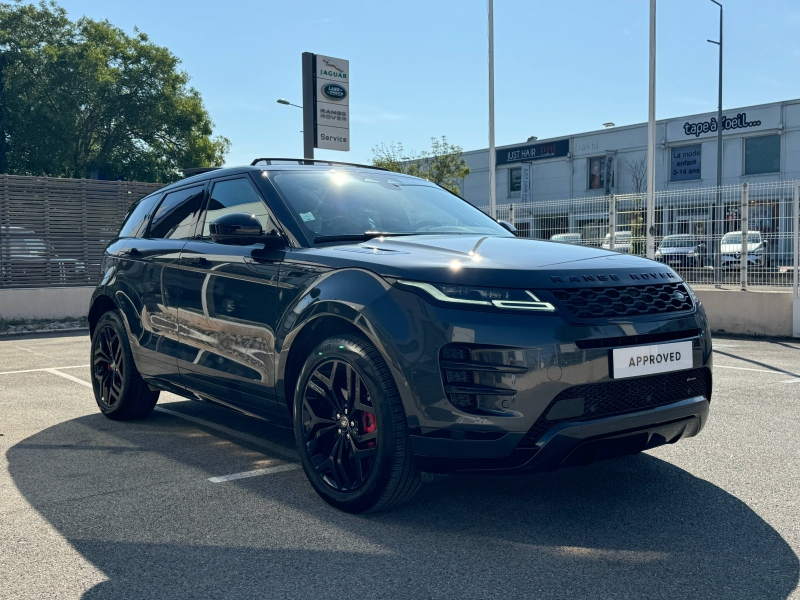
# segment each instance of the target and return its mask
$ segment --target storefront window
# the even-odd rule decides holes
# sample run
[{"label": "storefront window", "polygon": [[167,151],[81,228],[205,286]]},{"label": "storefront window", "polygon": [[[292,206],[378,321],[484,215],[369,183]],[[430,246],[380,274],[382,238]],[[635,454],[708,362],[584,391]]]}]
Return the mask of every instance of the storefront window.
[{"label": "storefront window", "polygon": [[755,137],[745,138],[745,175],[776,173],[780,172],[780,135],[771,135]]},{"label": "storefront window", "polygon": [[593,157],[588,159],[588,190],[605,189],[605,157]]},{"label": "storefront window", "polygon": [[509,170],[509,194],[516,194],[520,193],[521,189],[521,168],[513,168]]}]

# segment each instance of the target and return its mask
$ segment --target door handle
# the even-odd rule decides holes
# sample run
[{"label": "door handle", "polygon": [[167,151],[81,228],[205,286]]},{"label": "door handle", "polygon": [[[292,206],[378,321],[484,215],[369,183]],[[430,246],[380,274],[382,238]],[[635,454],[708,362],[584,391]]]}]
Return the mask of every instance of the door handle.
[{"label": "door handle", "polygon": [[119,254],[123,256],[140,256],[141,252],[136,248],[126,248],[121,250]]},{"label": "door handle", "polygon": [[194,258],[188,258],[183,260],[186,264],[198,266],[207,266],[211,264],[209,260],[204,257],[198,257]]}]

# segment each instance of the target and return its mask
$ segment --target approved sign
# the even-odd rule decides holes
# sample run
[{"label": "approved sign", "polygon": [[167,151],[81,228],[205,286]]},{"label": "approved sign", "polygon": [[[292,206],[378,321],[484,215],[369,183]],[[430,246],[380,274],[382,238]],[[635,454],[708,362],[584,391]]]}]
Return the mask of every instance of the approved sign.
[{"label": "approved sign", "polygon": [[613,378],[616,379],[674,371],[693,368],[692,341],[686,341],[672,343],[614,349],[612,352]]}]

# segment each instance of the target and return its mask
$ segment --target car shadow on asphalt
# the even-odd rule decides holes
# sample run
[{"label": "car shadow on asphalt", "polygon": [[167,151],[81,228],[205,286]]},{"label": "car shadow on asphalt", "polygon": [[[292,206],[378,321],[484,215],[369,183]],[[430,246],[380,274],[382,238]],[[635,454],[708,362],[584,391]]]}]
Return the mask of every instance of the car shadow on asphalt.
[{"label": "car shadow on asphalt", "polygon": [[[743,502],[722,489],[667,462],[647,454],[544,474],[518,477],[449,475],[430,477],[414,500],[392,511],[362,516],[340,513],[320,501],[299,470],[216,485],[206,481],[240,453],[257,449],[228,434],[198,435],[196,426],[158,411],[147,421],[120,424],[92,415],[61,423],[23,440],[8,451],[9,472],[24,497],[75,548],[109,578],[86,592],[84,598],[192,598],[205,597],[324,598],[664,597],[786,598],[798,584],[799,559],[780,535]],[[290,434],[228,412],[187,403],[172,403],[169,408],[212,417],[230,428],[290,447]]]}]

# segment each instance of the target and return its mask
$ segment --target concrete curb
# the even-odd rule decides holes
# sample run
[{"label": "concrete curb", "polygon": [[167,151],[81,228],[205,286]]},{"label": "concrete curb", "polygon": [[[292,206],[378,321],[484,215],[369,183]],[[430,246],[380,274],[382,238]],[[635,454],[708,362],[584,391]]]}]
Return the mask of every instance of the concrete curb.
[{"label": "concrete curb", "polygon": [[59,333],[64,332],[90,331],[88,327],[77,327],[75,328],[47,329],[43,329],[17,332],[0,332],[0,336],[4,337],[23,336],[37,334]]}]

